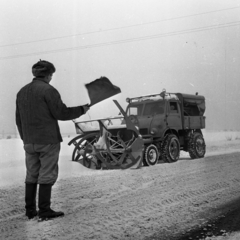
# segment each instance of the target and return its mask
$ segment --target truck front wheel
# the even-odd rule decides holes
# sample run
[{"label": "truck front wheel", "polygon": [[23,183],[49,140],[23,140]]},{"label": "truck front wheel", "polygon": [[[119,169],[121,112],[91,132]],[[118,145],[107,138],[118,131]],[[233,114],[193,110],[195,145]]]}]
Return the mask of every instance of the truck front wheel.
[{"label": "truck front wheel", "polygon": [[199,158],[203,158],[206,152],[206,147],[204,139],[202,135],[198,132],[195,132],[191,134],[190,137],[188,144],[188,149],[190,157],[193,159]]},{"label": "truck front wheel", "polygon": [[162,143],[162,158],[164,162],[166,162],[170,163],[175,162],[179,159],[180,151],[180,144],[178,139],[176,135],[172,134],[167,134],[164,138],[164,139]]},{"label": "truck front wheel", "polygon": [[157,147],[153,144],[148,145],[146,148],[145,147],[143,162],[144,166],[152,166],[156,164],[157,164],[159,156],[159,153]]}]

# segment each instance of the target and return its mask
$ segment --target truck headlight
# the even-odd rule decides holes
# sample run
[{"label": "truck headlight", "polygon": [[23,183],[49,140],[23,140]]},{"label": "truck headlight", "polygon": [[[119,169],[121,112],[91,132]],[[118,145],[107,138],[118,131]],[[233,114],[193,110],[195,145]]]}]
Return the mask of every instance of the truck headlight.
[{"label": "truck headlight", "polygon": [[156,128],[152,128],[150,132],[152,135],[156,134],[157,133],[157,129]]}]

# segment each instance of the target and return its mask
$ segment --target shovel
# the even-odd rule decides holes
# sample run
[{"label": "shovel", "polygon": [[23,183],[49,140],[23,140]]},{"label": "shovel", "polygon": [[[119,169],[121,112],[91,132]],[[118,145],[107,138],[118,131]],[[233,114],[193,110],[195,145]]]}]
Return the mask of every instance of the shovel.
[{"label": "shovel", "polygon": [[121,89],[118,87],[112,84],[110,80],[109,79],[105,77],[101,77],[101,78],[95,80],[87,84],[85,84],[85,86],[87,89],[89,97],[91,102],[89,106],[90,107],[104,100],[117,94],[121,92]]}]

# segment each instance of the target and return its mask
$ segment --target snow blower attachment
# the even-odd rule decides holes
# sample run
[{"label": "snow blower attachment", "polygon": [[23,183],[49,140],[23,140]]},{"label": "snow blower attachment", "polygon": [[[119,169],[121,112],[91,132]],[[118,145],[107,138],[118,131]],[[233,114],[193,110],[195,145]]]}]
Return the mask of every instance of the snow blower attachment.
[{"label": "snow blower attachment", "polygon": [[72,160],[80,162],[85,167],[93,169],[116,169],[139,168],[142,166],[142,161],[144,145],[141,136],[137,127],[135,126],[116,100],[113,100],[119,109],[123,116],[92,120],[79,122],[75,122],[76,131],[79,135],[70,141],[68,145],[74,144],[75,146],[72,156]]}]

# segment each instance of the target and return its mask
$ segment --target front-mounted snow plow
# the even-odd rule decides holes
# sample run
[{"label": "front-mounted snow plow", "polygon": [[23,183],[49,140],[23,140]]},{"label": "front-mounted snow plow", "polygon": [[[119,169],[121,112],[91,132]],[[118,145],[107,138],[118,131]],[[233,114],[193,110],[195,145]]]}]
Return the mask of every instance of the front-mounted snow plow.
[{"label": "front-mounted snow plow", "polygon": [[139,168],[142,166],[142,162],[144,146],[143,140],[138,129],[131,120],[131,118],[127,116],[125,112],[116,100],[113,100],[122,114],[122,116],[78,122],[74,122],[76,130],[79,135],[70,141],[68,145],[74,144],[75,147],[72,156],[72,160],[80,162],[85,167],[93,169],[116,169]]}]

